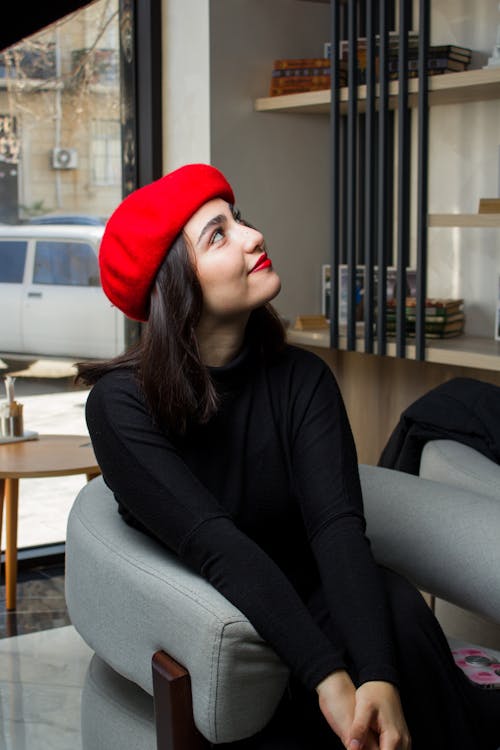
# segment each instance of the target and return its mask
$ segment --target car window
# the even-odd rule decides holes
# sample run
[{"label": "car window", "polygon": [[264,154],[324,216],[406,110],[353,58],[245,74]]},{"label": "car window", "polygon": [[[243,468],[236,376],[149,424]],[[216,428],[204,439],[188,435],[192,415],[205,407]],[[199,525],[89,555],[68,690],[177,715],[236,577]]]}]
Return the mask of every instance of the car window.
[{"label": "car window", "polygon": [[59,241],[49,240],[51,241],[38,241],[36,245],[33,283],[42,284],[79,286],[99,286],[99,274],[97,258],[92,246],[81,242]]},{"label": "car window", "polygon": [[24,274],[24,270],[26,257],[27,245],[27,241],[0,240],[0,283],[22,283]]}]

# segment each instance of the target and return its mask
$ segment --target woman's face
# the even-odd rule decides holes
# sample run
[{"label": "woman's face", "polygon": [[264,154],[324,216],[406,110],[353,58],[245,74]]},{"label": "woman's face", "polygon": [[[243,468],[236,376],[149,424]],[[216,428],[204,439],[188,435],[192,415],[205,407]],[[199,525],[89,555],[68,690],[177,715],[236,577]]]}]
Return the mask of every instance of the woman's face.
[{"label": "woman's face", "polygon": [[190,219],[184,227],[184,234],[193,253],[196,270],[203,294],[203,315],[226,320],[246,316],[254,309],[273,299],[280,290],[281,284],[280,280],[263,248],[264,238],[260,232],[242,223],[227,202],[222,199],[214,199],[203,205]]}]

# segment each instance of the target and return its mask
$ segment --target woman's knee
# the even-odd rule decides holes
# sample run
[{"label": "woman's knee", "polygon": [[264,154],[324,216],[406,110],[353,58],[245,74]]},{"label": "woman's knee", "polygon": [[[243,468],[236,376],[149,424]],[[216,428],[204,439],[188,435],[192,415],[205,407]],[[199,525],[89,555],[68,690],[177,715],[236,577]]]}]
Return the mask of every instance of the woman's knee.
[{"label": "woman's knee", "polygon": [[390,610],[394,623],[402,627],[407,634],[414,627],[421,628],[423,624],[434,619],[433,613],[419,590],[398,572],[385,568],[380,568]]}]

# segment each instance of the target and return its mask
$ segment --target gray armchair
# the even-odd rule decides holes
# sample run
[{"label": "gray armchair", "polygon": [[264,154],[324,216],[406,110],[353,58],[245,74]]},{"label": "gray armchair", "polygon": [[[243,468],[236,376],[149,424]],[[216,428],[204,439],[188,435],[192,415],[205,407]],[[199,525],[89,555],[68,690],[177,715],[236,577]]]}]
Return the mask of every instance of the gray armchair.
[{"label": "gray armchair", "polygon": [[[82,701],[82,750],[191,750],[240,739],[259,731],[272,715],[286,686],[288,671],[267,644],[263,642],[246,618],[201,578],[186,569],[160,545],[126,525],[118,515],[114,498],[99,476],[81,490],[69,516],[66,549],[66,597],[72,624],[95,652],[87,674]],[[498,585],[500,502],[496,497],[388,469],[361,465],[360,469],[369,534],[377,560],[405,575],[421,589],[500,622],[500,589]]]}]

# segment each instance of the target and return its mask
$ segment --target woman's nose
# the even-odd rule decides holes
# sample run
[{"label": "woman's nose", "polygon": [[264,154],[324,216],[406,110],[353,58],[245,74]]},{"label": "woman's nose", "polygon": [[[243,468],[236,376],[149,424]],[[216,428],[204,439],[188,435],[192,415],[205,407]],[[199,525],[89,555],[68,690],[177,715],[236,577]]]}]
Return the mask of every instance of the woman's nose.
[{"label": "woman's nose", "polygon": [[244,225],[240,228],[242,229],[244,244],[245,251],[249,252],[253,252],[256,248],[262,246],[264,243],[264,239],[263,235],[259,230]]}]

